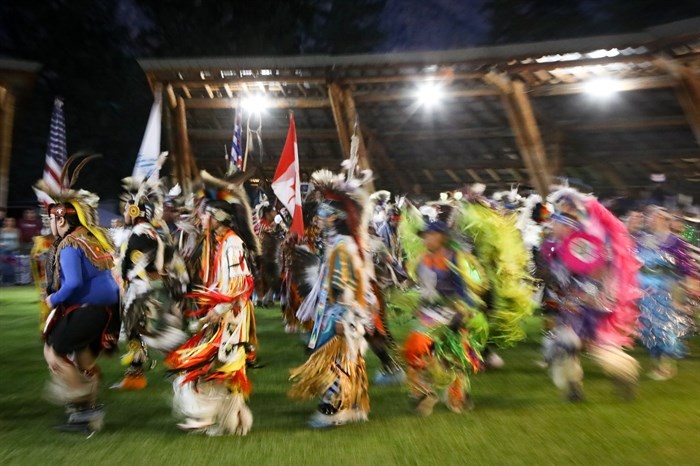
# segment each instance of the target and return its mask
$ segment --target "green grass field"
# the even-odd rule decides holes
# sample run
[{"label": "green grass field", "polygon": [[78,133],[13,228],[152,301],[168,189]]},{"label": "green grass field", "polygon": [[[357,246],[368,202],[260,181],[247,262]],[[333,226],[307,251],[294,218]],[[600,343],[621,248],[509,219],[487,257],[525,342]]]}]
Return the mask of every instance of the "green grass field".
[{"label": "green grass field", "polygon": [[[305,424],[316,403],[287,400],[287,371],[305,360],[299,337],[284,334],[278,309],[257,310],[261,346],[258,359],[266,366],[250,373],[254,386],[250,403],[255,419],[252,432],[246,437],[209,437],[178,432],[170,410],[170,382],[164,378],[161,364],[149,373],[149,386],[142,392],[118,392],[103,390],[102,399],[108,409],[106,429],[88,440],[85,436],[54,432],[51,427],[61,419],[62,410],[41,398],[47,375],[38,334],[37,296],[33,288],[0,288],[0,464],[34,465],[43,464],[187,465],[204,464],[228,465],[287,464],[298,465],[335,464],[369,465],[422,464],[530,465],[535,464],[635,465],[699,465],[700,461],[700,343],[696,337],[691,344],[693,355],[680,362],[678,378],[663,383],[642,378],[636,402],[624,403],[615,396],[612,385],[590,361],[585,361],[587,402],[573,405],[563,402],[544,371],[534,364],[538,357],[538,331],[533,324],[532,340],[501,353],[507,364],[502,370],[477,375],[472,381],[476,410],[458,416],[440,405],[429,419],[417,418],[409,411],[406,392],[400,387],[370,387],[372,409],[369,423],[313,432]],[[123,370],[117,357],[101,361],[106,386],[120,379]],[[643,351],[634,351],[646,372],[650,362]],[[366,355],[371,377],[378,365],[375,356]],[[400,324],[395,332],[400,336],[406,331]]]}]

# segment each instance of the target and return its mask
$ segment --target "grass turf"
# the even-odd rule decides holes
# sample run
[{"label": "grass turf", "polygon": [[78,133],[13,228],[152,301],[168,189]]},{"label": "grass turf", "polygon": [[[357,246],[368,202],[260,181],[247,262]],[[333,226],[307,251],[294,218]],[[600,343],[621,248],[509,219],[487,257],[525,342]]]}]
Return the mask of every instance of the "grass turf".
[{"label": "grass turf", "polygon": [[[284,334],[278,309],[259,309],[257,315],[261,345],[258,357],[265,367],[250,372],[254,387],[250,403],[255,419],[252,432],[245,438],[189,435],[177,430],[170,409],[170,382],[164,379],[162,364],[148,374],[149,386],[143,392],[102,391],[101,398],[108,410],[105,430],[92,437],[54,432],[50,427],[61,419],[62,410],[43,401],[42,392],[47,375],[38,334],[37,294],[32,287],[0,289],[0,464],[113,464],[117,465],[272,464],[334,464],[373,465],[408,464],[589,464],[594,465],[673,464],[700,464],[700,343],[696,337],[691,343],[693,355],[679,363],[678,377],[664,383],[642,378],[637,400],[627,404],[616,397],[611,384],[590,361],[584,361],[586,403],[566,404],[543,371],[534,364],[539,354],[536,324],[532,330],[532,340],[501,353],[507,363],[503,369],[474,376],[473,387],[476,410],[457,416],[440,405],[429,419],[417,418],[410,413],[404,388],[370,386],[372,409],[369,423],[313,432],[304,425],[316,403],[291,401],[286,398],[288,369],[306,360],[299,336]],[[120,379],[123,372],[118,357],[101,359],[106,386]],[[643,350],[633,352],[647,371],[650,363]],[[368,368],[372,377],[378,360],[368,353]],[[399,338],[406,332],[405,322],[395,330]]]}]

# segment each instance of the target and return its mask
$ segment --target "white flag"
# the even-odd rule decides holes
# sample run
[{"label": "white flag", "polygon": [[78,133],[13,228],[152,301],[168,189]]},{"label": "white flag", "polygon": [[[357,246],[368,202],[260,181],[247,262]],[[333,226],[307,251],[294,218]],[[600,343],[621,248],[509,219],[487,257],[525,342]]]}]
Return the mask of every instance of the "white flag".
[{"label": "white flag", "polygon": [[156,162],[161,152],[160,147],[161,140],[162,98],[161,85],[156,85],[154,92],[155,99],[151,110],[147,124],[146,129],[133,171],[132,176],[148,178],[154,175],[158,177],[158,173],[153,173],[156,168]]}]

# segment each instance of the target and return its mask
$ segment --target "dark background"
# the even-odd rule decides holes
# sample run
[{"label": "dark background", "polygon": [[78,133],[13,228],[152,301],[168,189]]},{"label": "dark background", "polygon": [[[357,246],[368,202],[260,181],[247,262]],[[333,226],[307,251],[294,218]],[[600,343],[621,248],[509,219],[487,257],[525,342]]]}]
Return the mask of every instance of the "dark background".
[{"label": "dark background", "polygon": [[185,0],[0,0],[0,56],[39,62],[43,64],[32,92],[17,104],[10,181],[10,208],[36,204],[30,186],[42,175],[53,97],[63,96],[69,154],[81,150],[99,152],[105,156],[82,175],[79,185],[110,199],[117,196],[121,178],[131,173],[153,99],[144,75],[135,59],[139,57],[193,57],[247,55],[286,55],[328,53],[361,53],[440,49],[639,31],[646,27],[700,15],[699,0],[587,0],[285,0],[225,1]]}]

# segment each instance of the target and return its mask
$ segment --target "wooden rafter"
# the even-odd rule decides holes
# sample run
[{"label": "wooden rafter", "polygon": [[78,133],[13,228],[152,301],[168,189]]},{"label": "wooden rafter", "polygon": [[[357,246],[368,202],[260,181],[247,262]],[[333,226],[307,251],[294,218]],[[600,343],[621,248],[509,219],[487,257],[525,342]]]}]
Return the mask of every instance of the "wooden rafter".
[{"label": "wooden rafter", "polygon": [[[296,108],[318,108],[327,107],[331,105],[330,99],[323,98],[304,97],[302,98],[282,98],[268,99],[267,104],[269,108],[293,109]],[[238,98],[193,98],[188,100],[187,104],[188,108],[199,109],[223,109],[236,108],[240,103]]]},{"label": "wooden rafter", "polygon": [[344,95],[340,86],[336,83],[331,83],[328,87],[328,93],[335,125],[343,156],[345,158],[349,157],[350,151],[350,138],[349,125],[346,120],[346,116],[344,112],[344,105],[343,101]]},{"label": "wooden rafter", "polygon": [[450,169],[446,169],[445,171],[450,178],[456,183],[461,184],[459,185],[463,184],[463,182],[461,178],[456,174],[454,170]]},{"label": "wooden rafter", "polygon": [[506,111],[509,122],[514,134],[523,162],[528,170],[533,186],[543,196],[548,193],[550,178],[544,146],[531,103],[526,93],[525,84],[519,81],[513,81],[504,75],[491,72],[485,79],[501,91],[502,105]]},{"label": "wooden rafter", "polygon": [[483,183],[483,179],[479,176],[475,169],[466,169],[466,171],[473,181],[479,183]]}]

